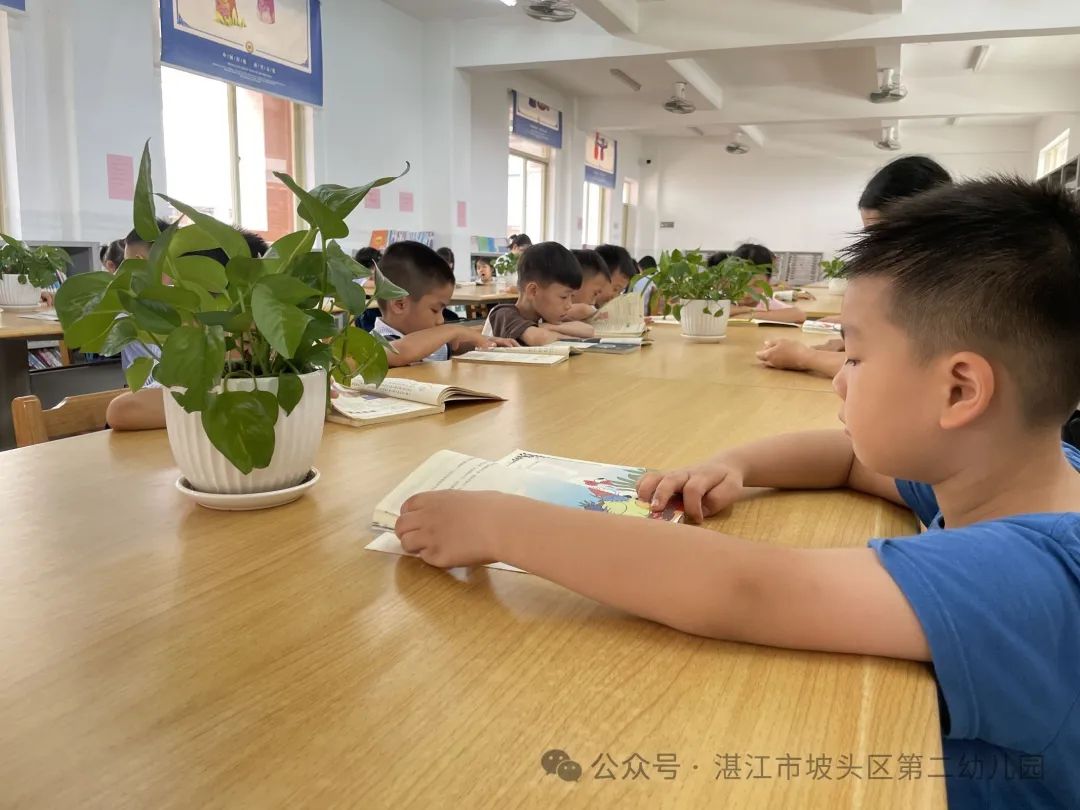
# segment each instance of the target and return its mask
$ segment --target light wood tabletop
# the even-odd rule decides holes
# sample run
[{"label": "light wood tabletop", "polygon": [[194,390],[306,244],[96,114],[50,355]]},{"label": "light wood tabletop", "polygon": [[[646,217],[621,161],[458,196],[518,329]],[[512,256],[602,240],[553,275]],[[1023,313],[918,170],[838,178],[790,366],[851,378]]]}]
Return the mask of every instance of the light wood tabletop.
[{"label": "light wood tabletop", "polygon": [[0,339],[22,339],[42,337],[55,337],[62,336],[63,330],[59,322],[23,317],[24,315],[33,313],[18,313],[4,310],[0,312]]},{"label": "light wood tabletop", "polygon": [[[0,454],[0,484],[6,496],[0,546],[0,774],[5,804],[21,807],[508,807],[945,808],[944,780],[929,778],[932,757],[941,755],[935,684],[927,666],[877,658],[787,651],[695,638],[612,610],[532,576],[502,571],[440,572],[415,559],[365,551],[374,503],[430,453],[442,447],[495,459],[517,447],[582,458],[663,467],[694,461],[714,448],[789,429],[835,426],[836,398],[826,392],[749,386],[571,370],[576,359],[553,369],[434,363],[397,373],[418,378],[450,374],[462,385],[498,391],[510,401],[451,408],[443,415],[361,429],[328,425],[317,461],[323,480],[297,503],[264,512],[222,513],[202,509],[179,496],[165,432],[88,435]],[[906,534],[915,529],[911,513],[866,496],[828,492],[767,494],[740,503],[708,525],[758,540],[814,547],[861,545],[871,536]],[[544,773],[540,757],[551,748],[564,750],[583,770],[576,784]],[[927,771],[921,778],[898,778],[898,755],[920,755]],[[830,757],[829,779],[811,775],[806,758]],[[738,778],[725,778],[717,759],[739,756]],[[887,756],[887,778],[869,779],[868,764]],[[48,482],[65,480],[62,501],[47,501]],[[859,777],[839,778],[844,757],[857,766]]]},{"label": "light wood tabletop", "polygon": [[804,310],[810,318],[819,318],[839,315],[842,311],[843,293],[830,293],[826,284],[820,285],[807,285],[803,289],[815,296],[814,300],[803,300],[794,303]]},{"label": "light wood tabletop", "polygon": [[491,304],[516,301],[519,293],[502,290],[498,290],[494,284],[484,285],[475,285],[462,285],[456,286],[451,299],[451,304]]}]

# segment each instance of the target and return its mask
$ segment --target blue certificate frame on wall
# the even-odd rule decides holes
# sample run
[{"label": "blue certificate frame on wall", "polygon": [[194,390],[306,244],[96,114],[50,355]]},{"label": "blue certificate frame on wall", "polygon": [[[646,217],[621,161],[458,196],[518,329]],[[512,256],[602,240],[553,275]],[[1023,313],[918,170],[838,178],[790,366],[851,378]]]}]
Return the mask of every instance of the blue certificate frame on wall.
[{"label": "blue certificate frame on wall", "polygon": [[320,0],[160,0],[163,63],[262,92],[317,106],[323,104],[323,68]]}]

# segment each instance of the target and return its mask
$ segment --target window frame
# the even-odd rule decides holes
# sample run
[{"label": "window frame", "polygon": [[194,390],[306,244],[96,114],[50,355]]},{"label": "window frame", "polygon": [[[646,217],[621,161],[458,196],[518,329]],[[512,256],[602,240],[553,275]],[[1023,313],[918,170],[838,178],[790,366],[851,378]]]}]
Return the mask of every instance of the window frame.
[{"label": "window frame", "polygon": [[[541,232],[538,236],[529,234],[536,241],[545,241],[548,230],[548,209],[550,174],[550,156],[547,160],[530,153],[516,149],[511,146],[507,157],[516,157],[522,161],[522,204],[521,208],[523,218],[521,233],[528,233],[528,228],[529,170],[528,163],[533,162],[541,167],[541,200],[540,209]],[[509,233],[509,221],[507,227]]]}]

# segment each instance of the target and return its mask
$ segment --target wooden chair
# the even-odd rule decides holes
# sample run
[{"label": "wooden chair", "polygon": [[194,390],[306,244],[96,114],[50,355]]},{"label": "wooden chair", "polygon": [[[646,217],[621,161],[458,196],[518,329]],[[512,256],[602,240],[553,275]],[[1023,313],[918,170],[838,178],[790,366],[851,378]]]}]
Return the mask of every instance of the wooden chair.
[{"label": "wooden chair", "polygon": [[104,429],[106,425],[106,411],[110,402],[120,394],[125,393],[126,388],[102,392],[68,397],[51,409],[44,410],[37,396],[25,396],[14,398],[11,405],[14,430],[17,447],[23,447],[56,439]]}]

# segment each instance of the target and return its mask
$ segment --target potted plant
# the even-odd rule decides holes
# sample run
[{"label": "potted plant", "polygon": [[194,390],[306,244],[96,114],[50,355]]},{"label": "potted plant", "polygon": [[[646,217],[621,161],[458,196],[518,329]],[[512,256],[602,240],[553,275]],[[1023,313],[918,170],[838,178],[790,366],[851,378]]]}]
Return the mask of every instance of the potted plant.
[{"label": "potted plant", "polygon": [[5,234],[0,235],[0,308],[21,309],[30,309],[38,307],[42,289],[55,285],[59,278],[58,273],[64,270],[71,258],[63,249],[49,246],[30,247],[24,243]]},{"label": "potted plant", "polygon": [[[287,174],[275,173],[299,200],[298,214],[310,226],[277,240],[264,258],[253,258],[241,232],[173,198],[158,194],[193,223],[158,231],[148,149],[144,149],[134,201],[135,230],[153,245],[147,260],[126,259],[114,274],[101,272],[73,275],[57,291],[56,306],[68,345],[111,356],[135,341],[160,349],[160,361],[141,356],[125,373],[131,390],[141,389],[149,374],[164,387],[167,431],[173,455],[191,490],[222,494],[269,492],[293,487],[310,476],[328,405],[330,378],[346,386],[356,374],[371,384],[381,382],[388,370],[383,340],[352,325],[368,304],[362,283],[372,272],[353,260],[337,241],[350,233],[344,221],[371,189],[396,180],[389,176],[355,188],[324,184],[307,193]],[[406,293],[376,274],[375,297],[400,298]],[[324,299],[331,299],[346,314],[343,327],[323,307]],[[227,265],[193,252],[221,248],[228,257]]]},{"label": "potted plant", "polygon": [[663,253],[657,267],[648,275],[665,301],[664,315],[672,314],[681,323],[683,336],[697,340],[714,341],[724,339],[733,302],[742,302],[745,298],[755,302],[768,300],[773,293],[766,279],[767,267],[756,265],[747,260],[732,256],[713,266],[708,266],[704,257],[699,251],[683,252],[676,250]]},{"label": "potted plant", "polygon": [[495,273],[498,277],[496,284],[497,290],[506,290],[513,282],[510,277],[516,276],[519,254],[509,252],[496,258],[492,266]]},{"label": "potted plant", "polygon": [[846,291],[847,283],[845,276],[845,266],[842,260],[838,258],[833,259],[820,262],[824,276],[828,279],[828,289],[830,293],[841,294]]}]

